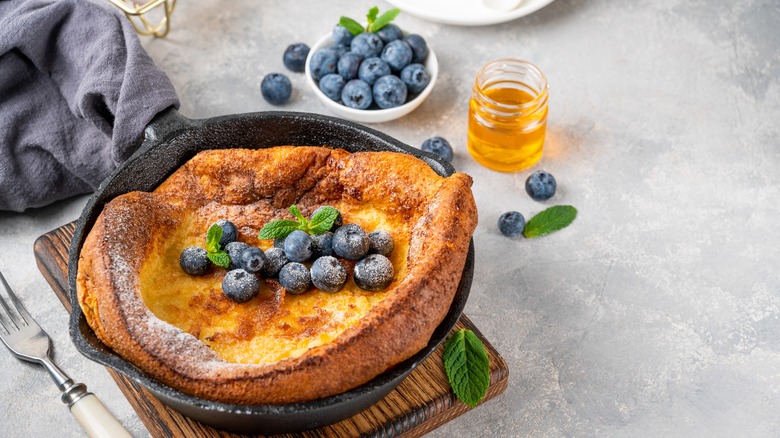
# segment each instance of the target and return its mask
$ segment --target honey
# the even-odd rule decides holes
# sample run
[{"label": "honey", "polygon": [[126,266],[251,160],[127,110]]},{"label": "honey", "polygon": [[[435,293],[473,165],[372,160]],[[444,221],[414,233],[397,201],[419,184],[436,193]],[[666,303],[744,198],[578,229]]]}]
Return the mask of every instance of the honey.
[{"label": "honey", "polygon": [[526,61],[502,59],[488,64],[480,70],[474,83],[469,108],[468,135],[468,150],[475,160],[489,168],[500,171],[510,172],[522,170],[531,166],[542,157],[548,109],[547,81],[539,69]]}]

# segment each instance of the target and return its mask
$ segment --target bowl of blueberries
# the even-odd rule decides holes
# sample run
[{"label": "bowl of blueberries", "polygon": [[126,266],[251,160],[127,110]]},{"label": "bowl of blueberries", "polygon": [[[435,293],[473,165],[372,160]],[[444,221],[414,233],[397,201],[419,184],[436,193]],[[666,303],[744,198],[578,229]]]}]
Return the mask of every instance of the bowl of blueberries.
[{"label": "bowl of blueberries", "polygon": [[305,65],[307,82],[317,96],[328,108],[341,117],[363,123],[380,123],[400,118],[417,108],[430,94],[435,84],[438,73],[438,62],[435,54],[420,35],[406,33],[392,22],[373,32],[354,28],[348,29],[340,24],[335,27],[332,33],[324,36],[316,42],[309,52]]}]

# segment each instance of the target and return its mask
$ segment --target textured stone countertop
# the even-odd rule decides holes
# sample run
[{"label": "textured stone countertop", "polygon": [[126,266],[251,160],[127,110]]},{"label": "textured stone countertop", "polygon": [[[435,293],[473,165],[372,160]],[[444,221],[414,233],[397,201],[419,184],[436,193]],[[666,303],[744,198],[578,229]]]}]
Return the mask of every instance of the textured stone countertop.
[{"label": "textured stone countertop", "polygon": [[[424,36],[439,56],[440,74],[432,95],[409,117],[371,126],[415,147],[432,135],[442,135],[454,145],[456,168],[472,175],[481,220],[474,236],[477,257],[474,281],[466,312],[507,361],[511,375],[506,393],[431,433],[435,436],[780,436],[780,91],[780,9],[776,2],[763,0],[696,2],[677,0],[642,2],[556,0],[541,11],[508,23],[474,28],[433,24],[403,13],[397,23]],[[281,58],[288,43],[312,43],[329,31],[339,15],[361,16],[374,2],[239,1],[179,2],[167,39],[142,39],[153,60],[170,76],[181,98],[181,113],[193,118],[280,109],[330,114],[305,85],[304,75],[285,71]],[[537,63],[550,79],[550,109],[544,158],[531,170],[544,169],[558,177],[559,193],[544,205],[531,200],[522,188],[529,171],[512,174],[493,172],[478,165],[466,151],[466,116],[471,84],[479,66],[500,57],[517,57]],[[77,380],[85,382],[137,437],[149,434],[104,369],[82,357],[69,342],[66,313],[35,266],[32,248],[37,236],[77,218],[87,198],[80,197],[21,214],[0,213],[0,269],[54,340],[54,359]],[[0,436],[82,436],[82,431],[59,400],[59,392],[42,370],[19,362],[0,347],[3,388],[0,392]],[[552,204],[574,204],[580,215],[569,228],[536,240],[511,240],[498,233],[496,222],[502,211],[518,210],[528,217]],[[263,100],[258,89],[264,74],[286,72],[295,88],[290,103],[277,109]]]}]

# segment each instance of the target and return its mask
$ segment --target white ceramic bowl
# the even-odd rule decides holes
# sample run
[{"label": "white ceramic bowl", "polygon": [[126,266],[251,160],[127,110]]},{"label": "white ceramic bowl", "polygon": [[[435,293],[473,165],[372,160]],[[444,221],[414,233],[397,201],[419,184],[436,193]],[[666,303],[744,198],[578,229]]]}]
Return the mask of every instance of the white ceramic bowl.
[{"label": "white ceramic bowl", "polygon": [[334,46],[333,41],[330,33],[318,40],[311,48],[305,64],[305,71],[307,83],[318,98],[334,113],[343,118],[362,123],[381,123],[399,118],[408,114],[418,107],[430,94],[435,84],[438,74],[438,62],[434,52],[428,45],[428,54],[424,65],[430,77],[430,81],[426,88],[411,100],[397,107],[385,109],[370,109],[362,110],[350,108],[332,100],[319,89],[318,84],[311,76],[310,63],[313,56],[318,50]]}]

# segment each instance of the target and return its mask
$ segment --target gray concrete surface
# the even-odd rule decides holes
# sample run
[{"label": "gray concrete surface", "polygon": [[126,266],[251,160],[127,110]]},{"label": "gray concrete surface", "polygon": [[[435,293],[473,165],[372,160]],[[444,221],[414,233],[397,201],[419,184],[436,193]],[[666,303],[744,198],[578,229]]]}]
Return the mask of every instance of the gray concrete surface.
[{"label": "gray concrete surface", "polygon": [[[481,220],[475,235],[478,265],[466,312],[510,364],[509,389],[500,397],[432,432],[430,436],[780,436],[780,161],[780,5],[768,0],[693,2],[685,0],[638,2],[558,0],[535,14],[503,25],[471,28],[436,25],[402,14],[397,23],[426,37],[439,56],[441,75],[432,96],[410,117],[373,126],[415,147],[437,133],[451,140],[456,152],[455,167],[472,175]],[[284,71],[280,56],[287,44],[300,41],[311,43],[329,30],[339,14],[358,16],[374,2],[241,2],[181,2],[174,15],[173,30],[165,40],[145,39],[144,45],[161,68],[168,72],[182,99],[182,113],[195,118],[274,109],[261,98],[258,85],[266,73]],[[534,169],[545,169],[559,178],[559,193],[544,205],[530,200],[521,187],[529,172],[506,174],[485,170],[469,157],[465,147],[467,103],[472,79],[480,66],[498,57],[518,57],[536,62],[551,81],[549,131],[544,158]],[[86,199],[82,197],[22,214],[0,213],[0,267],[32,312],[54,337],[55,357],[74,377],[89,384],[137,437],[149,434],[104,370],[80,356],[68,341],[65,313],[36,268],[31,249],[36,236],[76,218]],[[58,392],[41,370],[20,363],[0,350],[3,389],[0,393],[0,436],[82,436],[81,430],[58,400]],[[529,216],[552,204],[572,204],[580,215],[570,228],[540,239],[513,241],[498,234],[495,221],[503,211],[518,210]],[[328,113],[305,85],[303,74],[289,74],[295,89],[291,103],[281,109]]]}]

